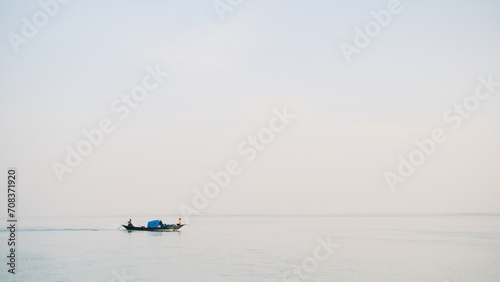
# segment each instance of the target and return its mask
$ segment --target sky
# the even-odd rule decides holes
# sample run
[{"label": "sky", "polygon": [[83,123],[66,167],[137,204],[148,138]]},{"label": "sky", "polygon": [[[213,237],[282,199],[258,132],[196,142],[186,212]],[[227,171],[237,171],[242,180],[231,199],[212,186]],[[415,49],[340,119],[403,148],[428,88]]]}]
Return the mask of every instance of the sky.
[{"label": "sky", "polygon": [[[304,1],[80,1],[0,1],[0,145],[0,165],[5,176],[9,167],[18,169],[17,210],[21,216],[132,215],[184,214],[179,206],[190,207],[200,214],[488,213],[500,213],[500,83],[500,4],[496,1]],[[83,132],[97,129],[103,121],[113,128],[74,168],[66,162],[68,151],[88,141]],[[240,173],[230,176],[229,184],[208,197],[203,188],[214,181],[209,174],[225,170],[230,161],[238,163]],[[131,106],[121,98],[146,85],[151,89]],[[410,157],[423,157],[408,176],[398,171],[403,159],[409,162]],[[249,154],[251,137],[264,138],[252,159]],[[429,154],[415,144],[430,139]],[[267,139],[272,119],[280,127]],[[460,114],[455,107],[465,102],[472,106]],[[7,192],[1,192],[0,207],[7,206]],[[435,129],[441,132],[441,143],[432,139]],[[207,199],[196,204],[197,190]],[[384,25],[375,21],[376,14],[385,19]],[[294,118],[282,121],[283,111]],[[345,53],[346,43],[356,53]],[[478,87],[483,99],[474,96]]]}]

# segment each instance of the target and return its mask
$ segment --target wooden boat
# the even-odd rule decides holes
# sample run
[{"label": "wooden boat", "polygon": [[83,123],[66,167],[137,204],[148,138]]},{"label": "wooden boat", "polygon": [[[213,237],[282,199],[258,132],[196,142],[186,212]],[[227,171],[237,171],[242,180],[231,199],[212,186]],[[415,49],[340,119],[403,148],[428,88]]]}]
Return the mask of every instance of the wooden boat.
[{"label": "wooden boat", "polygon": [[185,225],[174,224],[163,224],[163,225],[156,227],[148,227],[140,226],[142,227],[137,226],[133,226],[123,225],[122,226],[129,231],[158,231],[162,232],[169,231],[175,231],[181,228],[181,227]]}]

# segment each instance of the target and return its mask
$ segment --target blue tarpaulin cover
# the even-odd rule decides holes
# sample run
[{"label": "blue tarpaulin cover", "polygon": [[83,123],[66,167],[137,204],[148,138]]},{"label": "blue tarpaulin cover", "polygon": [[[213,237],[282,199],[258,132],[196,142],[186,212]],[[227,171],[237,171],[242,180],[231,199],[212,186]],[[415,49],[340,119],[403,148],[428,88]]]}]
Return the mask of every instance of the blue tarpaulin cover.
[{"label": "blue tarpaulin cover", "polygon": [[155,228],[160,226],[161,224],[161,220],[152,220],[154,221],[149,221],[147,227],[150,228]]}]

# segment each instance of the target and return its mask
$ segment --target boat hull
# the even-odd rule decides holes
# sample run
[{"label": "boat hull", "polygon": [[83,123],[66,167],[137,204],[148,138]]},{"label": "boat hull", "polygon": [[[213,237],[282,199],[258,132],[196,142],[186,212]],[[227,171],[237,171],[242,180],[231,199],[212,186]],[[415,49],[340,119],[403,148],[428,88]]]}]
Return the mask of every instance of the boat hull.
[{"label": "boat hull", "polygon": [[134,226],[122,225],[123,227],[129,231],[150,231],[163,232],[176,231],[180,229],[180,228],[185,225],[174,224],[176,225],[170,225],[152,228],[144,227],[145,226],[140,227]]}]

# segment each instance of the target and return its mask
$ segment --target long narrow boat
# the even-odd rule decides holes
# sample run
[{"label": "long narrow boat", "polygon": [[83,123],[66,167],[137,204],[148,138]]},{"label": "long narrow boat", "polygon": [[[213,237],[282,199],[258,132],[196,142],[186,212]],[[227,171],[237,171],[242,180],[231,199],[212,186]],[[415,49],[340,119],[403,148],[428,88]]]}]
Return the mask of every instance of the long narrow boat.
[{"label": "long narrow boat", "polygon": [[130,231],[134,230],[141,231],[158,231],[162,232],[169,231],[175,231],[181,228],[181,227],[185,225],[174,224],[164,224],[164,225],[156,227],[148,227],[140,226],[142,227],[135,226],[121,225],[125,228]]}]

